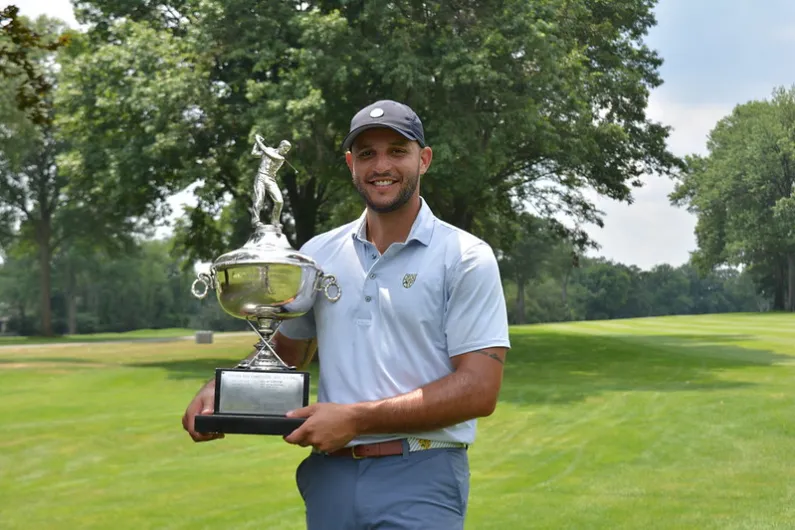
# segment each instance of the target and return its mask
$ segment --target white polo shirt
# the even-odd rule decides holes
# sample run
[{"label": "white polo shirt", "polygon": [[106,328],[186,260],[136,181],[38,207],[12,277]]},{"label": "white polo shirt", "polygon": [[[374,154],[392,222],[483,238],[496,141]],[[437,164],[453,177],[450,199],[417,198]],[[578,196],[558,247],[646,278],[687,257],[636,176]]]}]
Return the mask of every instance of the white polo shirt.
[{"label": "white polo shirt", "polygon": [[[324,272],[335,276],[342,292],[339,301],[331,303],[319,292],[312,310],[302,317],[286,321],[278,328],[281,333],[293,339],[317,338],[319,366],[318,401],[346,404],[384,399],[408,392],[453,373],[451,357],[487,347],[510,347],[506,306],[496,259],[490,246],[474,236],[436,218],[423,198],[421,208],[405,243],[393,243],[382,256],[365,237],[366,217],[315,237],[302,246],[301,251],[316,260]],[[434,440],[473,443],[477,420],[470,420],[447,428],[421,433],[395,433],[359,437],[348,444],[370,443],[412,436]]]}]

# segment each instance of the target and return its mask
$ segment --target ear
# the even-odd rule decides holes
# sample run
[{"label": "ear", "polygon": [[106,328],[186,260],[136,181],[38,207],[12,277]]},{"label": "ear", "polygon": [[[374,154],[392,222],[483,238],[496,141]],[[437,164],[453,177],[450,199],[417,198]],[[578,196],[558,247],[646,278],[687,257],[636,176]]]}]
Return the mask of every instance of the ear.
[{"label": "ear", "polygon": [[345,154],[345,159],[348,166],[351,172],[352,174],[353,172],[352,159],[352,155],[351,151],[347,151]]},{"label": "ear", "polygon": [[433,157],[433,153],[431,147],[425,146],[427,147],[422,148],[420,154],[420,175],[425,174],[429,168]]}]

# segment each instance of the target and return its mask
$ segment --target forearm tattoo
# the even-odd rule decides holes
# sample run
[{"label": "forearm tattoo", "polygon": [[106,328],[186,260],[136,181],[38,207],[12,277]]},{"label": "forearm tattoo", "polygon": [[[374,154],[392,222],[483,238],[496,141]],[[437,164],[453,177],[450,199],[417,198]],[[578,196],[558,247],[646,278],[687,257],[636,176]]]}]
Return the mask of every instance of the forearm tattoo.
[{"label": "forearm tattoo", "polygon": [[492,359],[493,359],[501,364],[505,364],[502,358],[496,354],[495,353],[483,350],[478,350],[473,353],[484,355]]}]

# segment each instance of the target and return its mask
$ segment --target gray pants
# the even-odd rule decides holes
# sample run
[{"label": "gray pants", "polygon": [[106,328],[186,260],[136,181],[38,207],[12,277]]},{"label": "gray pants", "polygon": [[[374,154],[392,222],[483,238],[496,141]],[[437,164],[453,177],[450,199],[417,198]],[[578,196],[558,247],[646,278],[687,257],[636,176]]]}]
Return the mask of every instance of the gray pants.
[{"label": "gray pants", "polygon": [[431,449],[409,453],[407,447],[403,455],[358,459],[312,454],[302,461],[296,470],[296,480],[299,491],[306,504],[306,521],[308,530],[463,530],[469,490],[469,464],[466,449],[460,448]]}]

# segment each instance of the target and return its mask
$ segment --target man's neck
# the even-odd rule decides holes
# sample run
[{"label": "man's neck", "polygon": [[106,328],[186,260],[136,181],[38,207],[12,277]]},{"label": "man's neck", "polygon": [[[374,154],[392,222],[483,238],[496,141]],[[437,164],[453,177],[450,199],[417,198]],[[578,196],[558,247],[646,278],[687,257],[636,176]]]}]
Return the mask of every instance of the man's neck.
[{"label": "man's neck", "polygon": [[421,200],[417,195],[396,211],[387,213],[377,213],[368,208],[366,216],[366,229],[367,239],[376,246],[377,250],[382,254],[387,250],[392,243],[405,242],[418,215],[421,207]]}]

